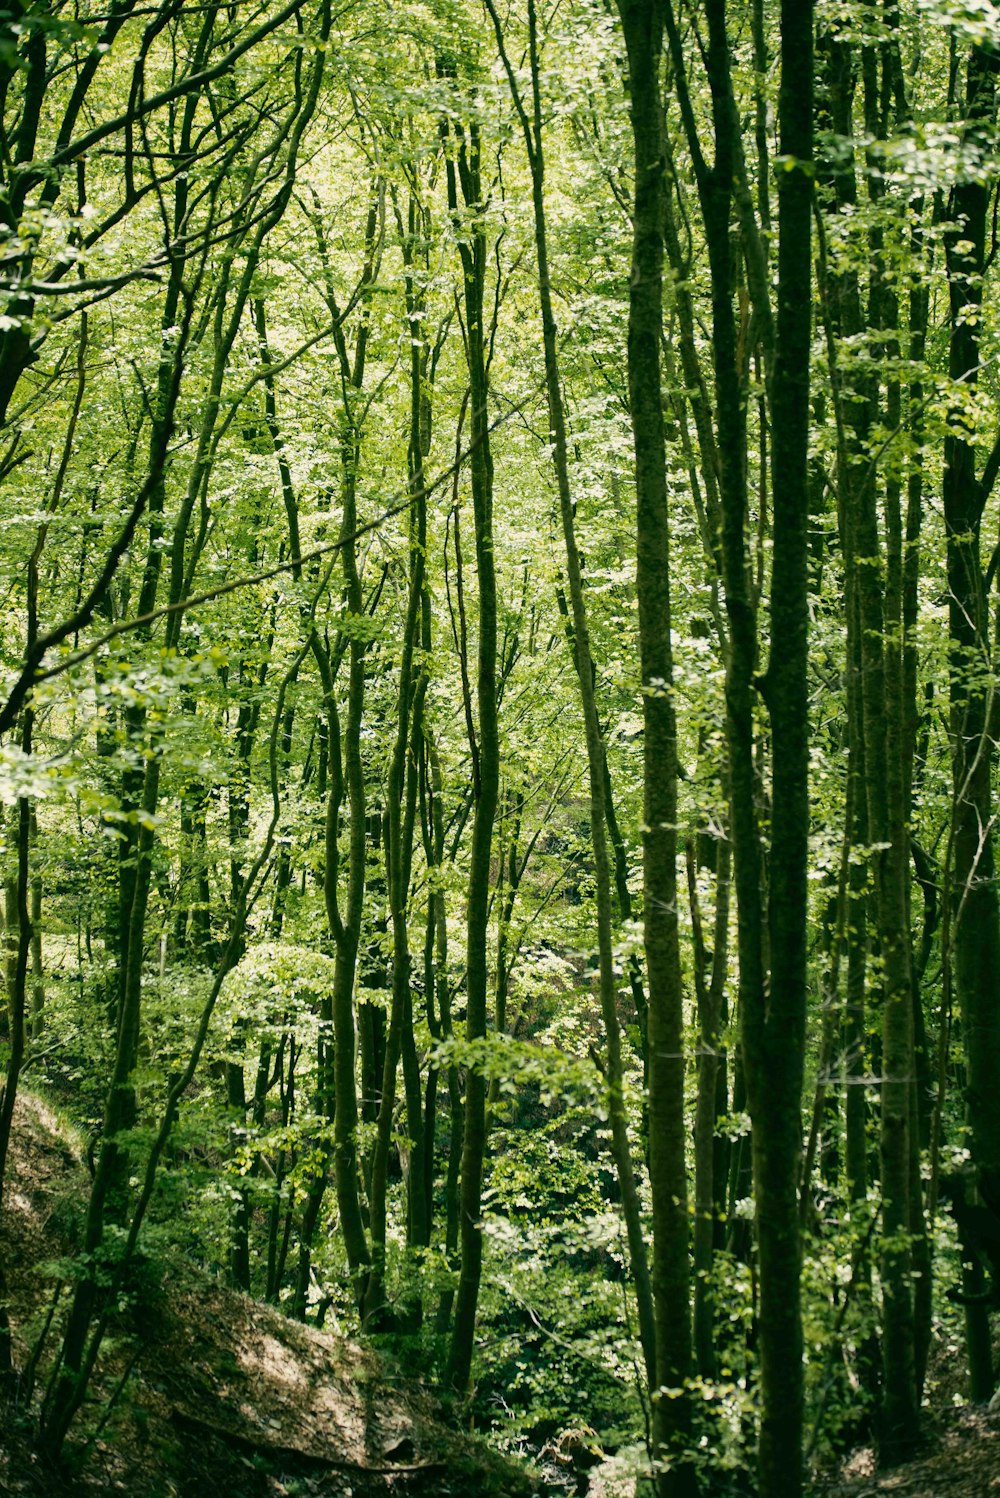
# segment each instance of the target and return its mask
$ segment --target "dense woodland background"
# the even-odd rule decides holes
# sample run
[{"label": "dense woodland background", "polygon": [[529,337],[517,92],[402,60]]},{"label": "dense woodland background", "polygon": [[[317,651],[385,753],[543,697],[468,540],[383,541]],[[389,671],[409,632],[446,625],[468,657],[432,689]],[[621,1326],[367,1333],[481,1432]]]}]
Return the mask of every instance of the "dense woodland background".
[{"label": "dense woodland background", "polygon": [[20,1325],[0,1285],[0,1373],[10,1411],[49,1453],[76,1450],[103,1417],[95,1393],[120,1314],[184,1259],[287,1313],[395,1348],[509,1451],[535,1450],[581,1420],[605,1446],[648,1440],[661,1496],[747,1490],[794,1495],[813,1466],[873,1437],[887,1466],[912,1454],[937,1350],[966,1337],[969,1398],[990,1397],[1000,1261],[1000,906],[995,865],[1000,428],[996,295],[1000,11],[987,0],[596,0],[182,3],[178,0],[12,0],[0,10],[0,773],[5,966],[0,1192],[19,1087],[55,1102],[89,1139],[90,1178],[34,1315]]}]

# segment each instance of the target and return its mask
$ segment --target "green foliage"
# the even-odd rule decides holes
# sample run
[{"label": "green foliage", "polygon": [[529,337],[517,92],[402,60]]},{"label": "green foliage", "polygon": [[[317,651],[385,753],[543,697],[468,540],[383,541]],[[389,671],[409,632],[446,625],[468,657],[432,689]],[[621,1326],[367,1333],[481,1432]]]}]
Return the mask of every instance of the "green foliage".
[{"label": "green foliage", "polygon": [[[483,1190],[484,1275],[471,1415],[504,1447],[536,1450],[584,1416],[608,1448],[642,1439],[648,1414],[630,1259],[609,1148],[607,1042],[596,994],[596,870],[537,308],[531,175],[491,25],[463,2],[340,10],[327,37],[318,3],[230,58],[278,5],[129,10],[106,44],[104,10],[30,5],[0,19],[0,367],[17,375],[0,420],[0,668],[11,691],[38,631],[73,624],[29,673],[32,746],[22,712],[0,746],[0,850],[9,1012],[16,976],[20,804],[32,809],[26,901],[41,947],[29,959],[26,1082],[43,1084],[85,1129],[92,1170],[125,1093],[119,1202],[91,1243],[80,1205],[61,1201],[52,1230],[67,1245],[45,1276],[109,1289],[169,1103],[175,1106],[120,1314],[137,1320],[185,1254],[294,1313],[387,1338],[406,1360],[441,1370],[459,1272],[454,1195],[469,1081],[486,1086],[490,1129]],[[885,1240],[848,1202],[843,1139],[846,1087],[863,1086],[877,1109],[888,945],[874,934],[880,862],[890,846],[859,823],[846,600],[858,577],[907,610],[878,633],[883,662],[905,664],[909,792],[904,828],[930,869],[905,883],[926,1059],[941,1063],[940,1139],[965,1148],[966,1033],[955,1022],[955,921],[978,880],[955,884],[957,701],[992,704],[997,678],[992,625],[959,644],[943,490],[954,445],[970,444],[979,477],[996,447],[998,334],[993,255],[959,287],[948,261],[975,250],[955,193],[997,186],[997,123],[963,118],[961,68],[995,46],[996,6],[938,0],[888,7],[820,0],[815,302],[810,460],[810,1008],[803,1076],[828,1091],[816,1159],[824,1181],[802,1268],[807,1420],[816,1460],[831,1460],[872,1421],[871,1396],[854,1372],[878,1331],[880,1281],[865,1279]],[[715,1171],[720,1220],[705,1281],[714,1296],[714,1376],[692,1377],[695,1462],[718,1484],[743,1482],[759,1421],[753,1184],[733,1164],[751,1124],[739,1070],[739,911],[720,929],[722,852],[733,832],[726,696],[733,626],[719,572],[720,463],[709,244],[676,95],[670,95],[662,144],[669,216],[663,362],[674,676],[646,688],[677,712],[679,844],[691,844],[693,904],[677,860],[689,1118],[707,1044],[719,1050]],[[586,0],[538,17],[547,237],[592,662],[616,826],[614,963],[626,1052],[622,1085],[648,1237],[648,1107],[643,1070],[643,766],[632,426],[626,366],[634,184],[621,29],[611,7]],[[753,808],[766,852],[776,808],[766,690],[774,555],[771,298],[779,227],[769,195],[797,161],[777,155],[777,11],[729,8],[734,107],[743,131],[730,224],[750,596],[755,611]],[[473,679],[481,632],[461,252],[484,246],[498,629],[500,798],[490,857],[488,1034],[467,1040],[466,909],[481,742]],[[386,1305],[359,1305],[368,1265],[347,1259],[335,1137],[337,1000],[354,1022],[358,1212]],[[997,497],[991,488],[970,531],[984,602],[994,582]],[[845,493],[861,471],[872,508],[871,556],[846,546]],[[847,1034],[849,943],[861,933],[866,1011],[859,1036]],[[448,210],[448,171],[464,172],[480,145],[483,201]],[[526,20],[517,7],[502,17],[514,79],[529,88]],[[714,117],[692,32],[688,102],[705,143]],[[723,1017],[706,1042],[697,1000],[717,954]],[[938,1215],[933,1248],[943,1283],[959,1275],[949,1220]],[[850,65],[849,129],[832,125],[836,58]],[[387,1173],[384,1258],[371,1236],[379,1152]],[[100,573],[140,493],[143,513],[106,587]],[[389,814],[400,810],[402,909],[393,910]],[[363,830],[365,892],[351,905],[351,849]],[[415,1242],[416,1186],[426,1184],[430,1243]],[[956,333],[976,339],[975,369],[952,367]],[[398,922],[406,926],[410,969],[399,979]],[[951,1307],[934,1330],[956,1338]]]}]

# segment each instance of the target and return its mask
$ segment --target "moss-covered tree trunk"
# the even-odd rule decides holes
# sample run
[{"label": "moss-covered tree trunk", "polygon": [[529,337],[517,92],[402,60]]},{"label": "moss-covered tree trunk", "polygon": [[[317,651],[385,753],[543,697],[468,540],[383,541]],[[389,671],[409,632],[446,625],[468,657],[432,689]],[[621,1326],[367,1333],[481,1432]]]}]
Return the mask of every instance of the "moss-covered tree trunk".
[{"label": "moss-covered tree trunk", "polygon": [[[996,808],[992,783],[998,715],[993,677],[988,599],[980,555],[980,530],[984,507],[1000,468],[1000,446],[995,446],[982,475],[977,477],[976,451],[963,409],[977,383],[980,358],[982,279],[985,270],[987,226],[994,186],[978,169],[956,184],[952,192],[946,248],[950,299],[949,375],[962,384],[944,446],[943,492],[947,538],[950,659],[949,670],[954,820],[952,902],[954,969],[967,1069],[967,1112],[980,1189],[995,1212],[1000,1211],[1000,918],[993,831]],[[966,149],[986,145],[997,117],[997,78],[1000,60],[991,44],[973,48],[967,60],[964,112],[967,122]],[[967,1306],[972,1397],[988,1399],[994,1385],[985,1308]]]},{"label": "moss-covered tree trunk", "polygon": [[619,4],[626,45],[635,164],[635,187],[628,337],[628,382],[636,467],[637,586],[644,729],[643,874],[643,926],[648,988],[647,1045],[649,1116],[649,1164],[653,1206],[654,1255],[653,1282],[656,1329],[656,1389],[653,1402],[654,1455],[670,1464],[659,1478],[660,1491],[674,1495],[696,1491],[694,1473],[683,1455],[692,1417],[686,1387],[691,1371],[691,1335],[688,1197],[685,1151],[683,1014],[677,922],[677,754],[670,621],[669,533],[661,376],[664,158],[659,80],[663,34],[662,9],[650,0]]},{"label": "moss-covered tree trunk", "polygon": [[[478,712],[478,763],[466,913],[466,1037],[472,1047],[486,1038],[489,976],[488,941],[492,840],[499,793],[499,746],[497,712],[497,599],[493,535],[493,466],[490,441],[485,303],[487,243],[483,212],[478,129],[473,123],[449,151],[447,162],[449,208],[456,221],[461,210],[467,215],[459,242],[464,278],[465,339],[469,373],[471,435],[469,465],[474,517],[479,610],[475,689]],[[468,1387],[482,1266],[481,1204],[486,1138],[487,1077],[472,1053],[466,1074],[459,1216],[461,1262],[447,1372],[449,1384],[462,1392]]]},{"label": "moss-covered tree trunk", "polygon": [[781,11],[781,79],[779,99],[778,274],[775,357],[771,386],[773,569],[770,602],[771,655],[762,688],[770,722],[773,764],[767,931],[771,979],[766,993],[752,992],[742,1007],[742,1032],[752,1124],[760,1274],[760,1333],[762,1412],[759,1458],[760,1491],[766,1495],[796,1495],[801,1491],[803,1389],[798,1188],[801,1124],[800,1113],[805,1032],[808,805],[808,573],[811,274],[813,6],[803,0],[783,0]]}]

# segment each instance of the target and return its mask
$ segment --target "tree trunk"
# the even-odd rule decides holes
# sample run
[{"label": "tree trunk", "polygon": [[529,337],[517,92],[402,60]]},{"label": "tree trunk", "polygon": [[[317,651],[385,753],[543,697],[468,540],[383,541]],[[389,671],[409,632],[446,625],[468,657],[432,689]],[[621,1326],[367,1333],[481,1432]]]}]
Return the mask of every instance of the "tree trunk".
[{"label": "tree trunk", "polygon": [[677,755],[670,628],[669,540],[661,374],[664,163],[659,82],[663,23],[659,8],[649,0],[619,1],[628,59],[631,120],[635,154],[635,190],[628,340],[628,380],[636,466],[637,516],[637,585],[644,724],[643,926],[648,988],[649,1165],[653,1204],[654,1258],[653,1281],[656,1328],[656,1392],[653,1404],[654,1455],[669,1463],[658,1479],[659,1492],[673,1496],[696,1492],[696,1479],[685,1449],[690,1438],[691,1410],[686,1388],[691,1370],[691,1339],[684,1086],[683,1010],[677,924]]},{"label": "tree trunk", "polygon": [[470,475],[474,516],[479,605],[476,695],[479,716],[478,769],[468,887],[466,965],[467,1012],[466,1035],[473,1052],[467,1067],[461,1171],[460,1222],[461,1266],[447,1370],[448,1383],[463,1393],[468,1389],[482,1264],[481,1202],[486,1135],[486,1079],[473,1053],[487,1033],[489,895],[493,828],[499,796],[499,747],[497,713],[497,601],[493,538],[493,464],[491,455],[485,327],[485,277],[487,250],[481,186],[478,130],[474,123],[459,139],[457,158],[447,157],[448,202],[453,218],[460,212],[458,189],[460,181],[463,207],[473,216],[458,243],[464,272],[465,333],[470,383],[471,442]]},{"label": "tree trunk", "polygon": [[807,679],[808,647],[808,575],[811,276],[813,6],[800,0],[783,0],[781,11],[781,79],[779,99],[779,149],[784,168],[778,174],[778,277],[775,358],[771,385],[773,565],[770,605],[772,650],[762,689],[770,720],[773,758],[768,933],[770,984],[763,1005],[759,991],[750,992],[741,1012],[753,1133],[761,1296],[760,1325],[762,1412],[759,1460],[760,1490],[765,1496],[801,1493],[803,1385],[800,1285],[801,1252],[797,1193],[801,1139],[800,1111],[805,1037],[809,738]]},{"label": "tree trunk", "polygon": [[[997,716],[992,677],[989,609],[980,556],[980,529],[984,507],[996,478],[998,450],[995,446],[982,477],[977,478],[975,443],[967,429],[963,406],[957,406],[944,445],[943,493],[947,539],[950,659],[949,671],[953,790],[953,877],[951,889],[955,985],[960,1006],[967,1073],[966,1100],[973,1156],[983,1196],[995,1212],[1000,1208],[1000,934],[1000,898],[997,890],[993,830],[995,812],[992,782]],[[946,240],[951,315],[949,373],[953,381],[961,381],[968,399],[977,382],[986,237],[993,185],[976,172],[954,186],[949,216],[953,223]],[[1000,60],[986,44],[972,49],[967,60],[965,109],[969,150],[976,138],[989,139],[997,116],[997,76]],[[973,1399],[988,1399],[995,1383],[989,1357],[975,1351],[987,1347],[984,1307],[968,1307],[971,1390]]]}]

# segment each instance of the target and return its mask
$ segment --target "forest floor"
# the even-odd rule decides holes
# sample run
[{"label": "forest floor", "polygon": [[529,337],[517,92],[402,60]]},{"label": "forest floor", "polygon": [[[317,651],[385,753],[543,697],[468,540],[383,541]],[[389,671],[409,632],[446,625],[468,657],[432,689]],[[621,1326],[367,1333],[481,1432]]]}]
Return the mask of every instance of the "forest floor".
[{"label": "forest floor", "polygon": [[875,1451],[864,1449],[855,1452],[833,1479],[813,1485],[810,1498],[993,1498],[1000,1493],[1000,1409],[990,1410],[982,1406],[965,1406],[954,1410],[931,1411],[926,1421],[923,1448],[917,1459],[882,1474],[875,1471]]},{"label": "forest floor", "polygon": [[[17,1431],[17,1411],[0,1432],[0,1494],[27,1498],[89,1498],[123,1492],[134,1498],[411,1498],[527,1498],[546,1489],[530,1473],[446,1425],[419,1379],[342,1337],[301,1325],[191,1269],[166,1284],[151,1283],[110,1330],[104,1378],[78,1419],[82,1431],[90,1430],[89,1450],[57,1469]],[[6,1215],[0,1226],[0,1249],[6,1262],[17,1360],[22,1367],[29,1349],[17,1332],[37,1335],[56,1281],[38,1271],[65,1251],[69,1203],[82,1199],[87,1183],[86,1165],[66,1129],[40,1099],[20,1097],[17,1106]],[[120,1382],[123,1390],[102,1429],[102,1410]]]},{"label": "forest floor", "polygon": [[[590,1475],[532,1471],[503,1459],[484,1443],[447,1425],[418,1376],[337,1335],[302,1325],[192,1269],[146,1287],[111,1329],[105,1379],[81,1414],[80,1428],[90,1432],[88,1450],[57,1470],[8,1416],[0,1432],[0,1494],[18,1498],[103,1498],[119,1492],[134,1498],[520,1498],[555,1493],[588,1492],[590,1498],[633,1498],[639,1452],[622,1453],[600,1464]],[[7,1268],[16,1354],[21,1366],[42,1323],[59,1274],[39,1271],[71,1246],[67,1235],[87,1188],[87,1171],[78,1142],[45,1103],[30,1097],[19,1099],[5,1216],[0,1225],[0,1250]],[[960,1405],[961,1355],[957,1347],[938,1348],[924,1445],[916,1461],[878,1474],[873,1450],[861,1450],[809,1490],[815,1498],[1000,1498],[1000,1410]],[[120,1383],[121,1391],[105,1420],[102,1413]]]},{"label": "forest floor", "polygon": [[951,1333],[932,1342],[925,1391],[921,1448],[914,1459],[893,1469],[879,1473],[874,1447],[859,1447],[826,1480],[817,1480],[810,1490],[810,1498],[1000,1498],[1000,1394],[990,1406],[966,1404],[966,1364],[962,1333],[953,1323]]}]

